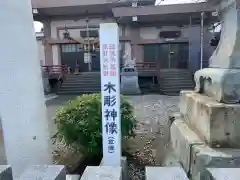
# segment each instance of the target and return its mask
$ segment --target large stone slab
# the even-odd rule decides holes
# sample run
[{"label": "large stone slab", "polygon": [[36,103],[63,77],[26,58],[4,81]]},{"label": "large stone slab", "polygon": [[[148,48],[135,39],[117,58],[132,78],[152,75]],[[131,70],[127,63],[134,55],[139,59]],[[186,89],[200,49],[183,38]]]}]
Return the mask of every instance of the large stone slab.
[{"label": "large stone slab", "polygon": [[[124,156],[121,157],[121,161],[122,175],[122,180],[128,180],[129,179],[128,172],[128,167],[127,158]],[[102,159],[99,166],[103,166],[103,159]]]},{"label": "large stone slab", "polygon": [[170,129],[171,136],[171,140],[172,146],[179,160],[185,171],[185,172],[189,173],[191,165],[191,155],[192,147],[195,145],[200,145],[204,144],[204,143],[194,131],[189,128],[185,121],[184,121],[178,116],[179,117],[175,117],[175,119]]},{"label": "large stone slab", "polygon": [[36,166],[32,166],[26,169],[21,176],[20,176],[18,180],[38,180],[42,179],[47,180],[66,180],[66,171],[64,166],[60,165],[34,165]]},{"label": "large stone slab", "polygon": [[210,148],[209,146],[205,145],[195,145],[192,147],[191,156],[191,167],[189,175],[190,176],[192,180],[205,180],[200,178],[201,173],[205,171],[206,168],[240,168],[240,149],[232,149]]},{"label": "large stone slab", "polygon": [[240,115],[240,104],[228,104],[220,103],[211,98],[193,91],[182,91],[180,94],[180,111],[184,118],[190,126],[194,128],[200,137],[206,141],[211,147],[229,147],[236,148],[240,147],[240,123],[239,119]]},{"label": "large stone slab", "polygon": [[180,167],[146,167],[146,180],[188,180],[187,176],[183,169]]},{"label": "large stone slab", "polygon": [[97,167],[92,166],[88,166],[85,170],[81,178],[81,180],[122,180],[122,169],[121,167],[117,167],[99,166],[95,166]]},{"label": "large stone slab", "polygon": [[236,180],[240,179],[240,169],[238,168],[208,168],[202,173],[201,174],[201,180]]}]

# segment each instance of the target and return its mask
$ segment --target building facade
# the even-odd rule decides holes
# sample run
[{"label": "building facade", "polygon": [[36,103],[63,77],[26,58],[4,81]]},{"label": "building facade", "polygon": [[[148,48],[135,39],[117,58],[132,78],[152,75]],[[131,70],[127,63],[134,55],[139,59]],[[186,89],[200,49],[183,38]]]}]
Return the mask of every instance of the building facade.
[{"label": "building facade", "polygon": [[[217,19],[212,14],[213,8],[206,3],[184,4],[154,6],[155,1],[151,0],[144,0],[133,3],[131,1],[123,0],[118,1],[100,0],[77,1],[77,0],[62,1],[48,0],[32,0],[34,19],[42,22],[44,26],[44,41],[43,39],[45,59],[43,58],[43,65],[66,65],[72,68],[79,66],[81,71],[100,71],[100,65],[99,38],[98,34],[99,24],[109,22],[117,22],[119,25],[119,32],[121,64],[124,64],[123,55],[136,60],[136,63],[155,62],[160,69],[175,68],[185,68],[194,71],[200,68],[200,62],[202,58],[205,68],[208,64],[208,59],[213,52],[213,48],[209,43],[212,37],[212,33],[208,29],[210,23]],[[201,29],[201,12],[205,13],[203,17],[204,25]],[[203,34],[203,47],[201,55],[201,34]],[[90,61],[87,59],[90,52]]]}]

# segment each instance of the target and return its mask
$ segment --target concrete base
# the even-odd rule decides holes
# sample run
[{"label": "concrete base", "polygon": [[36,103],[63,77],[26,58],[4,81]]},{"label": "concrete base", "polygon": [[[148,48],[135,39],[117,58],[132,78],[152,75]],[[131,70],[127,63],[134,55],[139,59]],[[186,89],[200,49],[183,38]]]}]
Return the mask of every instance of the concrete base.
[{"label": "concrete base", "polygon": [[226,104],[217,102],[212,98],[200,94],[193,91],[182,91],[180,94],[180,112],[186,121],[192,128],[198,132],[198,135],[212,147],[223,147],[240,148],[240,123],[239,119],[240,115],[240,104]]},{"label": "concrete base", "polygon": [[[121,161],[122,175],[122,180],[128,180],[129,178],[128,173],[128,169],[127,158],[125,157],[121,157]],[[103,166],[103,160],[101,161],[99,166]]]},{"label": "concrete base", "polygon": [[146,180],[188,180],[188,179],[184,171],[181,167],[146,167]]},{"label": "concrete base", "polygon": [[191,178],[192,176],[192,180],[204,180],[206,179],[201,179],[200,175],[205,169],[206,168],[240,168],[240,149],[213,149],[206,145],[197,145],[192,147],[191,158],[190,167],[191,165],[190,176]]},{"label": "concrete base", "polygon": [[171,150],[167,153],[167,154],[163,160],[162,165],[162,166],[167,167],[181,167],[181,165],[179,161],[178,157],[175,151]]},{"label": "concrete base", "polygon": [[238,168],[209,168],[201,174],[201,179],[206,180],[235,180],[239,179],[240,175],[240,169]]},{"label": "concrete base", "polygon": [[37,180],[41,179],[48,180],[65,180],[66,178],[66,171],[64,166],[60,165],[48,165],[40,166],[36,165],[28,168],[22,173],[18,180],[27,180],[25,179]]},{"label": "concrete base", "polygon": [[173,147],[179,159],[180,163],[183,167],[186,172],[192,180],[200,180],[200,173],[205,170],[206,167],[225,168],[233,168],[240,167],[240,149],[230,149],[212,148],[206,145],[194,131],[190,129],[186,122],[180,119],[176,119],[172,124],[171,131],[171,139]]},{"label": "concrete base", "polygon": [[120,167],[114,167],[102,166],[98,166],[94,167],[88,166],[85,170],[81,178],[81,180],[122,180],[122,168]]},{"label": "concrete base", "polygon": [[139,89],[138,77],[138,73],[136,72],[122,72],[121,75],[121,94],[128,95],[136,95],[141,94],[140,87]]}]

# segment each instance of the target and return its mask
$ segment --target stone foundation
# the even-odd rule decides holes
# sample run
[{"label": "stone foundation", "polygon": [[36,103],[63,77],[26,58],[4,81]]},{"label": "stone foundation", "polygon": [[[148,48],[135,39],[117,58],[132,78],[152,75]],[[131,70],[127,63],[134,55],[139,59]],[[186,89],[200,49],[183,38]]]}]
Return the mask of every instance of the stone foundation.
[{"label": "stone foundation", "polygon": [[212,148],[205,143],[197,134],[196,132],[192,130],[184,120],[180,118],[176,118],[171,127],[171,142],[174,150],[181,165],[185,171],[192,180],[206,180],[204,179],[200,179],[200,173],[205,170],[206,167],[221,168],[236,168],[236,167],[240,168],[240,149],[222,148]]},{"label": "stone foundation", "polygon": [[229,147],[236,148],[240,147],[240,121],[238,120],[240,116],[240,104],[228,104],[220,103],[216,101],[212,98],[192,91],[182,91],[180,95],[180,112],[187,124],[191,126],[194,130],[198,132],[198,134],[202,139],[204,141],[212,147]]},{"label": "stone foundation", "polygon": [[240,117],[240,104],[226,104],[220,103],[209,97],[197,93],[193,91],[182,91],[180,97],[180,113],[176,113],[170,116],[169,120],[172,124],[170,130],[172,146],[181,165],[191,180],[205,180],[206,174],[202,175],[206,170],[206,168],[240,168],[240,148],[238,149],[240,145],[240,121],[238,121],[238,117]]}]

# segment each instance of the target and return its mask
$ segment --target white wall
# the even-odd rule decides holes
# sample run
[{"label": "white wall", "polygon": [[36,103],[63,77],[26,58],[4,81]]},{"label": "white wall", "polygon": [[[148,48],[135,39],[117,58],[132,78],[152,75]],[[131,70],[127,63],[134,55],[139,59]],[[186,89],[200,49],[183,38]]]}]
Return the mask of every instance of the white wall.
[{"label": "white wall", "polygon": [[155,27],[143,27],[145,28],[140,28],[140,37],[144,39],[155,39],[157,38],[160,31],[160,30]]}]

